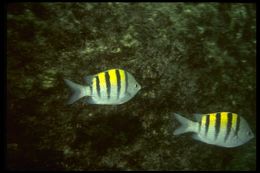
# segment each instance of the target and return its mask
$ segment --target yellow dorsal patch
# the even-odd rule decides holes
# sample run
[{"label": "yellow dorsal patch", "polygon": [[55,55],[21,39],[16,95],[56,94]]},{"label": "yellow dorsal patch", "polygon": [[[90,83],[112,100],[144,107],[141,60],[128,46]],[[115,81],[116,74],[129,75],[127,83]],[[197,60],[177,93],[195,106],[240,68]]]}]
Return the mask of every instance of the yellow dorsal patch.
[{"label": "yellow dorsal patch", "polygon": [[110,82],[111,86],[116,86],[117,84],[117,78],[116,73],[116,69],[111,69],[113,70],[109,70],[108,73],[110,78]]},{"label": "yellow dorsal patch", "polygon": [[236,126],[238,115],[236,113],[232,113],[232,126],[231,126],[234,130],[236,127]]},{"label": "yellow dorsal patch", "polygon": [[222,128],[226,128],[227,126],[228,116],[228,112],[221,112],[221,118],[220,127]]},{"label": "yellow dorsal patch", "polygon": [[208,115],[210,116],[209,118],[210,122],[209,120],[209,126],[211,127],[215,127],[216,121],[216,113],[212,113]]},{"label": "yellow dorsal patch", "polygon": [[105,73],[103,72],[98,74],[100,84],[100,88],[103,89],[104,88],[105,89],[106,88],[106,84]]},{"label": "yellow dorsal patch", "polygon": [[121,80],[121,82],[123,82],[122,86],[123,85],[125,84],[125,72],[124,71],[120,69],[119,71]]},{"label": "yellow dorsal patch", "polygon": [[206,115],[203,115],[201,119],[201,125],[206,125]]}]

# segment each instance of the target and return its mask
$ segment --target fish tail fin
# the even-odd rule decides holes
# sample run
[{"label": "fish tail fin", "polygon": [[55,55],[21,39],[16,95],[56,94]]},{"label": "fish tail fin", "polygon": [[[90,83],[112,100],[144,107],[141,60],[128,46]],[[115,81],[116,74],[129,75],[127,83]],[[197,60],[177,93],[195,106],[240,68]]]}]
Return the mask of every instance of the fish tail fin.
[{"label": "fish tail fin", "polygon": [[187,132],[195,132],[196,130],[194,129],[195,125],[195,122],[192,121],[176,113],[174,113],[175,118],[181,123],[181,126],[175,130],[173,134],[175,135],[179,135]]},{"label": "fish tail fin", "polygon": [[79,99],[83,97],[88,95],[87,91],[87,87],[85,86],[80,85],[73,82],[67,79],[64,79],[65,83],[68,85],[72,92],[72,93],[68,101],[67,100],[67,104],[71,104],[78,100]]}]

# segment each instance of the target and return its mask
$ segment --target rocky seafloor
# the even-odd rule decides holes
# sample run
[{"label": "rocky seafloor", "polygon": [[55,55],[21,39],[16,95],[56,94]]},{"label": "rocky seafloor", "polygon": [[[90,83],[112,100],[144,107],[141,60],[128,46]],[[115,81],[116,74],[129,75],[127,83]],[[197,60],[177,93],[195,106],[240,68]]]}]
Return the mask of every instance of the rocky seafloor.
[{"label": "rocky seafloor", "polygon": [[[7,18],[7,80],[6,93],[7,97],[6,132],[7,156],[6,167],[10,170],[256,170],[256,138],[243,145],[235,148],[224,148],[206,144],[192,139],[190,133],[179,136],[173,136],[173,131],[180,125],[171,114],[178,111],[191,120],[194,113],[206,113],[228,111],[237,113],[247,120],[255,134],[256,128],[256,5],[248,3],[194,3],[10,3],[6,6]],[[79,101],[71,105],[66,105],[70,90],[64,85],[63,77],[82,84],[84,76],[94,74],[112,68],[122,68],[130,72],[143,87],[133,99],[122,105],[84,105]]]}]

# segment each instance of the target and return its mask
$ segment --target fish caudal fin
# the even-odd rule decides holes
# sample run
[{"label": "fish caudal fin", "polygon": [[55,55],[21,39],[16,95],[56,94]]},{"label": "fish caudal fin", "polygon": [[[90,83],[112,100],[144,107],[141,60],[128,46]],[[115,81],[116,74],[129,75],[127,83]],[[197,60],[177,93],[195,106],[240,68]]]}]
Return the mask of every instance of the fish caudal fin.
[{"label": "fish caudal fin", "polygon": [[175,118],[181,123],[181,126],[175,130],[173,134],[175,135],[179,135],[187,132],[195,132],[196,123],[176,113],[174,113]]},{"label": "fish caudal fin", "polygon": [[68,85],[72,92],[72,94],[67,102],[67,104],[71,104],[78,100],[79,99],[87,95],[86,90],[87,92],[86,88],[87,89],[86,87],[75,83],[67,79],[64,79],[65,83]]}]

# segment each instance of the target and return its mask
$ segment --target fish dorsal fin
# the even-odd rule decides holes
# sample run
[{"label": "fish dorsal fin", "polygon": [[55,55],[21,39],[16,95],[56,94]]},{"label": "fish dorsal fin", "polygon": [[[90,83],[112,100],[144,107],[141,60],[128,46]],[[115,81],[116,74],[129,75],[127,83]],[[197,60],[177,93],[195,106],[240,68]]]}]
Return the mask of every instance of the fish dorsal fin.
[{"label": "fish dorsal fin", "polygon": [[194,115],[196,122],[199,122],[201,119],[203,115],[204,114],[195,113]]},{"label": "fish dorsal fin", "polygon": [[91,75],[87,75],[84,77],[84,81],[87,85],[91,85],[93,77],[95,76]]}]

